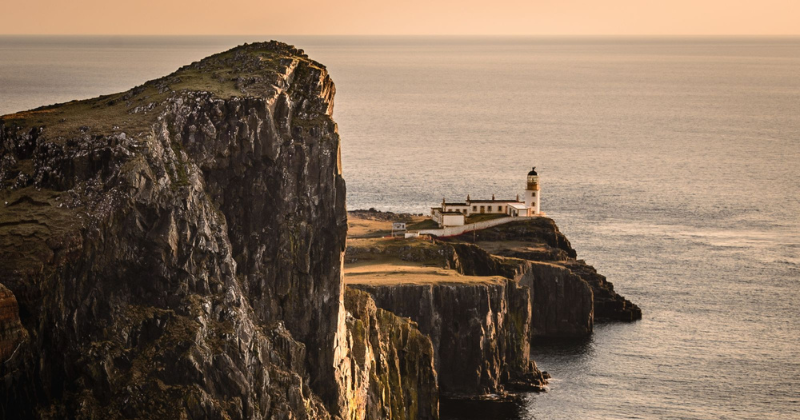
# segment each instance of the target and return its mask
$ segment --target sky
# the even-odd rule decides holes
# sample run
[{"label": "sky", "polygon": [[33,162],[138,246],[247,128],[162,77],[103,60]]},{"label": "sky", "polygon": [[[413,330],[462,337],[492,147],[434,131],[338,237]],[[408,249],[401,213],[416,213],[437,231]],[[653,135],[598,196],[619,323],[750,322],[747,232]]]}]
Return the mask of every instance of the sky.
[{"label": "sky", "polygon": [[393,1],[371,0],[127,0],[0,0],[0,34],[232,35],[582,35],[800,35],[800,0],[403,0]]}]

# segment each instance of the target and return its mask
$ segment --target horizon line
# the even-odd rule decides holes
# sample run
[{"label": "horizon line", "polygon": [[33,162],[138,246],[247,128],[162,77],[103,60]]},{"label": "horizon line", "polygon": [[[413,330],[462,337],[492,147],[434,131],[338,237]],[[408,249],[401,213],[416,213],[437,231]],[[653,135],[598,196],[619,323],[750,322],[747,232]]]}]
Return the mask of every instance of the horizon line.
[{"label": "horizon line", "polygon": [[630,38],[634,37],[669,38],[691,37],[696,38],[704,37],[711,38],[756,37],[800,37],[800,33],[792,34],[750,34],[746,33],[738,34],[214,34],[210,33],[200,34],[137,34],[115,33],[89,33],[83,34],[69,33],[0,33],[0,36],[59,36],[70,37],[93,36],[122,37],[128,36],[133,37],[137,36],[146,37],[252,37],[275,36],[287,37],[291,36],[306,37],[437,37],[444,38],[448,37],[459,38],[491,37],[506,38],[557,37],[592,38],[596,37],[603,38]]}]

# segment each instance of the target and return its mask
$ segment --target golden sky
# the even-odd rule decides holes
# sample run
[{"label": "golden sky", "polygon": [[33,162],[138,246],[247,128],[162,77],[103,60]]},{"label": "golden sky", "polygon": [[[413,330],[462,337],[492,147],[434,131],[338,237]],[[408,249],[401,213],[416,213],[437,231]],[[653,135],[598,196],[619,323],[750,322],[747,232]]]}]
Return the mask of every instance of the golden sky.
[{"label": "golden sky", "polygon": [[0,0],[0,34],[150,34],[339,35],[699,35],[800,35],[800,0],[473,0],[404,0],[392,1],[370,0],[226,0]]}]

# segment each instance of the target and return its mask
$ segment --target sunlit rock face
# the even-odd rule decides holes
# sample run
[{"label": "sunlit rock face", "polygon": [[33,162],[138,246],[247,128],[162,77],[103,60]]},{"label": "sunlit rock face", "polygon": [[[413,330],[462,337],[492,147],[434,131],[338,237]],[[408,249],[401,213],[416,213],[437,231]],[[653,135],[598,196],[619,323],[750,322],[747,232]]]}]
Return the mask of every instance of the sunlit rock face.
[{"label": "sunlit rock face", "polygon": [[430,336],[433,344],[441,396],[460,398],[470,398],[502,393],[516,389],[537,390],[546,384],[546,379],[530,358],[530,341],[531,307],[529,290],[513,280],[497,277],[478,282],[459,283],[455,281],[432,284],[351,284],[347,287],[368,292],[380,307],[402,316],[408,317],[418,323],[420,331]]},{"label": "sunlit rock face", "polygon": [[[350,405],[362,403],[353,395],[352,348],[343,301],[342,264],[346,231],[345,184],[341,174],[339,137],[332,116],[335,87],[325,68],[295,48],[275,41],[241,46],[184,67],[170,75],[125,92],[0,117],[0,309],[0,355],[2,359],[0,390],[5,416],[48,418],[120,418],[265,419],[269,418],[322,419],[351,413]],[[388,338],[381,350],[391,353],[390,342]],[[382,322],[372,322],[373,328],[387,328]]]},{"label": "sunlit rock face", "polygon": [[348,395],[352,397],[347,418],[380,419],[437,419],[439,411],[439,394],[437,386],[437,376],[434,364],[434,349],[429,337],[420,332],[416,323],[379,308],[367,293],[348,288],[345,295],[345,304],[347,311],[348,338],[353,377]]}]

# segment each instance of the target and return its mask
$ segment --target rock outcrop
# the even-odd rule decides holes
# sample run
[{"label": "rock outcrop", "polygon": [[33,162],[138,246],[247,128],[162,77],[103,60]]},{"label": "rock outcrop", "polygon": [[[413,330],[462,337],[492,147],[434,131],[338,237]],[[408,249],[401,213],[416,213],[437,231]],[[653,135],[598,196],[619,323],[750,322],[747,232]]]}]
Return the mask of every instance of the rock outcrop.
[{"label": "rock outcrop", "polygon": [[530,358],[531,303],[528,288],[519,286],[516,281],[494,276],[479,282],[466,282],[450,281],[433,284],[417,284],[411,283],[382,285],[349,283],[348,287],[368,292],[375,300],[377,305],[398,315],[408,317],[418,323],[420,331],[431,337],[434,350],[440,390],[443,397],[469,398],[491,394],[502,394],[508,389],[539,390],[547,381]]},{"label": "rock outcrop", "polygon": [[[412,264],[450,269],[463,275],[483,277],[500,276],[513,280],[530,290],[532,311],[530,326],[530,339],[583,337],[591,334],[596,320],[632,321],[641,318],[641,309],[615,292],[612,284],[584,261],[576,259],[576,252],[551,219],[540,217],[499,226],[456,237],[446,238],[433,241],[385,241],[369,236],[349,240],[345,260],[348,267],[388,258],[400,265]],[[423,320],[429,315],[398,309],[398,303],[381,298],[375,298],[379,306],[419,321],[423,331],[428,333]],[[384,214],[372,211],[353,212],[357,220],[392,220],[411,219],[410,215]],[[348,277],[348,283],[359,283],[358,277]],[[447,372],[440,371],[440,377],[447,379]],[[408,282],[414,283],[413,277],[410,272]]]},{"label": "rock outcrop", "polygon": [[347,418],[374,419],[413,419],[426,420],[438,418],[438,395],[436,371],[434,365],[434,352],[431,340],[417,329],[417,325],[406,318],[401,318],[388,311],[378,308],[368,294],[357,290],[346,289],[345,306],[348,312],[349,347],[351,351],[350,357],[353,368],[353,399],[349,405],[350,412]]},{"label": "rock outcrop", "polygon": [[0,283],[0,360],[9,360],[23,343],[29,338],[27,332],[23,327],[20,321],[18,305],[14,294]]},{"label": "rock outcrop", "polygon": [[36,399],[35,389],[32,385],[32,368],[35,356],[31,349],[30,337],[20,320],[18,303],[13,293],[0,283],[0,384],[4,383],[9,384],[14,383],[19,385],[0,395],[0,418],[30,417],[33,413],[32,407],[22,403]]},{"label": "rock outcrop", "polygon": [[[541,275],[549,271],[559,278],[570,279],[576,276],[588,284],[591,288],[593,295],[593,316],[595,320],[633,321],[641,319],[642,313],[640,308],[616,292],[612,283],[584,261],[576,258],[577,254],[566,237],[561,233],[553,220],[545,217],[538,217],[533,219],[510,223],[486,229],[458,237],[445,239],[449,242],[467,242],[474,243],[494,255],[514,258],[536,262],[542,262],[561,267],[560,271],[554,268],[540,268]],[[538,300],[534,292],[534,301]],[[491,273],[496,273],[492,270],[487,271]],[[575,285],[576,290],[581,288]]]},{"label": "rock outcrop", "polygon": [[[333,417],[364,418],[368,413],[391,411],[391,418],[436,417],[435,382],[423,367],[427,349],[412,324],[377,313],[355,311],[376,340],[353,339],[354,324],[347,321],[341,272],[346,232],[345,185],[341,173],[339,137],[332,116],[335,87],[324,67],[290,45],[274,42],[241,46],[184,67],[173,74],[124,92],[0,117],[0,281],[11,293],[2,292],[0,396],[6,418],[323,419]],[[419,410],[380,400],[365,399],[374,381],[390,381],[393,369],[367,369],[351,363],[351,354],[366,354],[367,350],[388,366],[401,366],[400,372],[412,371],[407,361],[418,363],[416,398]],[[401,389],[414,388],[410,378]],[[12,302],[18,301],[18,320]]]},{"label": "rock outcrop", "polygon": [[518,282],[530,290],[532,306],[531,329],[531,338],[546,337],[554,337],[565,338],[586,336],[593,331],[595,301],[592,288],[583,278],[562,265],[546,262],[538,262],[517,258],[494,256],[475,244],[451,242],[446,245],[453,248],[451,255],[451,266],[462,274],[482,276],[500,275]]},{"label": "rock outcrop", "polygon": [[592,288],[579,276],[567,269],[556,264],[524,261],[520,264],[520,274],[516,277],[520,283],[527,286],[531,289],[533,297],[533,320],[531,330],[531,336],[534,340],[540,337],[556,337],[563,338],[582,337],[590,334],[593,330],[595,309]]}]

